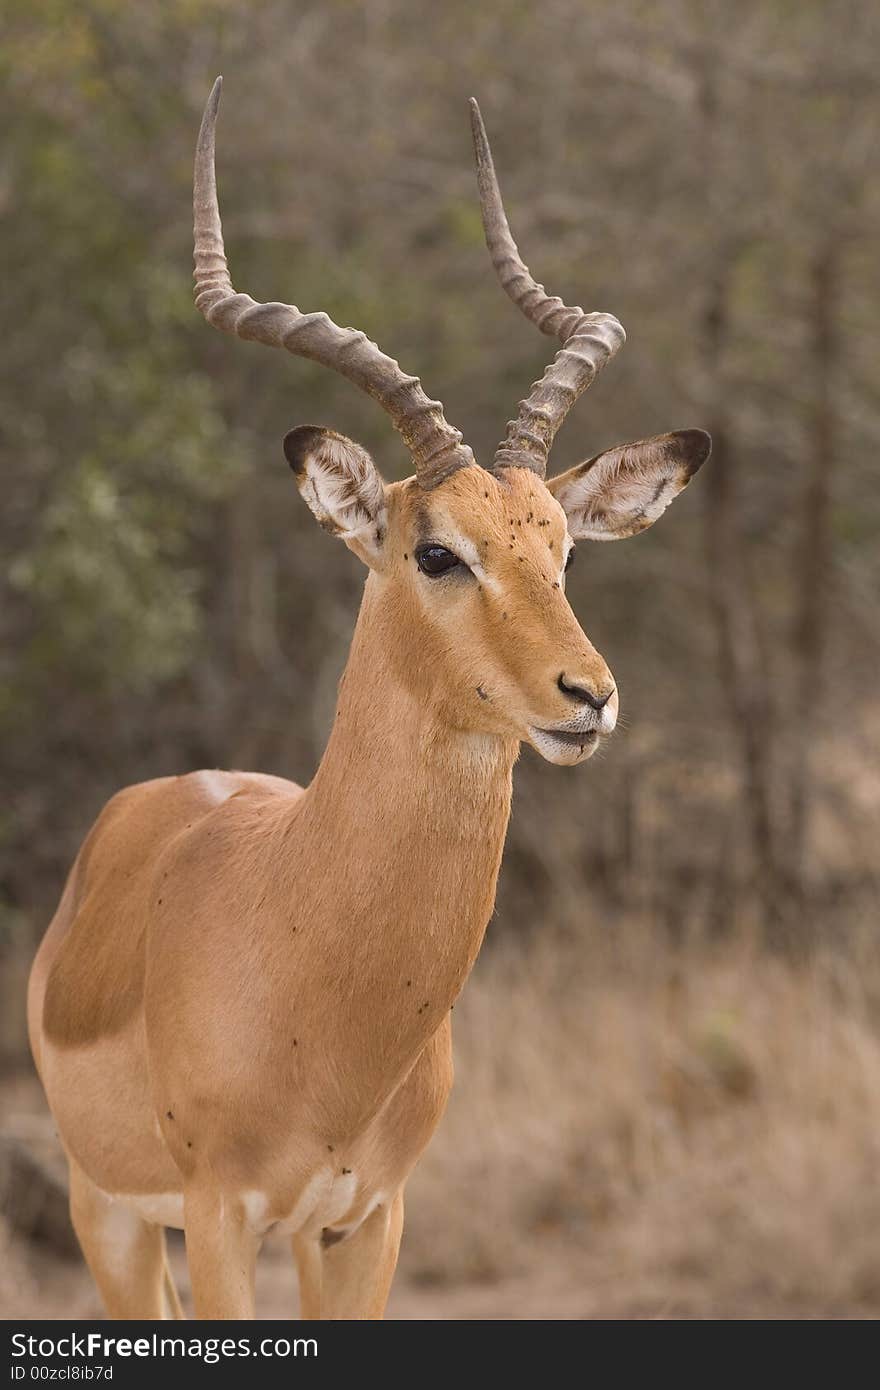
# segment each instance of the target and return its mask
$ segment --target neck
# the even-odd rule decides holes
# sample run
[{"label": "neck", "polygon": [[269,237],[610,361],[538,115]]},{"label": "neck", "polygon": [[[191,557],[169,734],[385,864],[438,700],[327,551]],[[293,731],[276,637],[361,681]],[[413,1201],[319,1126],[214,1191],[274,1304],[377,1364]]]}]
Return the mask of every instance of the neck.
[{"label": "neck", "polygon": [[340,692],[334,728],[318,772],[302,803],[314,833],[313,846],[326,846],[328,872],[341,909],[339,930],[356,940],[364,990],[387,987],[389,972],[411,981],[425,1035],[445,1016],[473,965],[491,915],[510,808],[512,767],[518,748],[516,741],[453,729],[435,703],[414,694],[407,686],[399,655],[402,619],[382,593],[382,580],[370,576]]}]

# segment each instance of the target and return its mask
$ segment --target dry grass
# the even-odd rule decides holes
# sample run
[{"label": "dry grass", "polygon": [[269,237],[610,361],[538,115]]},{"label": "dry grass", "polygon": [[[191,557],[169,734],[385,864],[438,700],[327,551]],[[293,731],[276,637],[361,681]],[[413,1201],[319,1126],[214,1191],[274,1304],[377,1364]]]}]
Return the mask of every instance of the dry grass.
[{"label": "dry grass", "polygon": [[444,1126],[411,1183],[404,1268],[412,1279],[438,1286],[556,1269],[568,1317],[619,1307],[637,1315],[736,1316],[746,1308],[751,1315],[855,1316],[880,1309],[880,1041],[866,986],[880,981],[880,964],[824,959],[797,967],[743,949],[723,952],[644,950],[615,965],[576,945],[545,942],[486,961],[470,984],[457,1017],[458,1082]]},{"label": "dry grass", "polygon": [[[389,1314],[399,1317],[797,1317],[868,1317],[880,1314],[880,1031],[872,999],[880,996],[880,961],[826,956],[796,967],[747,949],[671,951],[657,946],[630,949],[625,960],[605,949],[543,938],[526,947],[493,951],[481,962],[456,1011],[457,1082],[447,1119],[410,1184],[404,1254]],[[97,1306],[84,1272],[6,1248],[5,1315],[94,1316]],[[293,1277],[284,1247],[270,1244],[263,1262],[261,1312],[284,1317],[293,1307]],[[24,1091],[14,1096],[21,1124]]]}]

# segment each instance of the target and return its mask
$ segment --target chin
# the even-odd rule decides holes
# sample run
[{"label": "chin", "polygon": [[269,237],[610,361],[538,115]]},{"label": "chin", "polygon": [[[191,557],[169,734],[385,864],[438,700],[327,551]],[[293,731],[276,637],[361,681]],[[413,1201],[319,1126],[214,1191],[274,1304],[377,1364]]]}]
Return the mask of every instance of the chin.
[{"label": "chin", "polygon": [[584,762],[594,754],[601,741],[599,734],[594,730],[580,734],[576,734],[529,728],[527,736],[528,743],[547,761],[558,766],[571,766]]}]

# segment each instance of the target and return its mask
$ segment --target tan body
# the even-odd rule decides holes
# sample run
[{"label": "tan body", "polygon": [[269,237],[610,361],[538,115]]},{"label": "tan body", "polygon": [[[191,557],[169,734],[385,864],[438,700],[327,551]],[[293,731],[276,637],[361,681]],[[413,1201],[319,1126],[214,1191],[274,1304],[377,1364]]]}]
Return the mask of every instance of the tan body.
[{"label": "tan body", "polygon": [[[568,309],[528,289],[529,317],[546,305],[565,346],[513,423],[492,469],[482,469],[413,379],[359,334],[283,304],[261,305],[231,290],[212,175],[216,86],[199,136],[195,201],[197,304],[217,326],[335,364],[383,402],[413,451],[416,477],[386,486],[365,450],[331,431],[306,425],[286,436],[285,451],[303,496],[324,528],[339,536],[370,570],[329,745],[308,789],[269,776],[208,771],[132,786],[109,802],[81,849],[32,971],[28,1013],[33,1053],[70,1162],[72,1215],[83,1250],[112,1316],[162,1317],[177,1307],[164,1262],[164,1225],[184,1226],[196,1314],[203,1318],[253,1317],[253,1266],[260,1239],[276,1225],[292,1233],[305,1317],[380,1317],[390,1288],[402,1229],[404,1184],[442,1115],[452,1081],[450,1011],[476,959],[492,909],[510,808],[512,768],[523,740],[555,764],[586,760],[616,723],[618,696],[610,672],[579,626],[563,592],[574,539],[633,535],[655,520],[709,454],[707,436],[693,430],[615,449],[545,482],[546,451],[564,412],[623,338],[615,319]],[[527,273],[490,231],[486,236],[509,292],[520,303]],[[497,220],[500,195],[485,188],[488,151],[481,125],[475,125],[484,206]]]},{"label": "tan body", "polygon": [[[396,1197],[442,1114],[452,1079],[449,1012],[475,959],[491,909],[509,808],[514,743],[443,730],[373,662],[363,699],[357,661],[367,642],[363,617],[343,691],[338,722],[319,773],[307,792],[278,778],[208,772],[131,787],[110,801],[84,846],[35,965],[29,1002],[34,1053],[66,1150],[96,1188],[170,1224],[183,1225],[183,1197],[191,1184],[211,1186],[255,1238],[280,1221],[302,1238],[301,1275],[322,1261],[322,1232],[351,1233],[373,1212],[395,1238],[390,1219]],[[423,855],[427,809],[431,856]],[[347,1259],[340,1241],[333,1263]]]}]

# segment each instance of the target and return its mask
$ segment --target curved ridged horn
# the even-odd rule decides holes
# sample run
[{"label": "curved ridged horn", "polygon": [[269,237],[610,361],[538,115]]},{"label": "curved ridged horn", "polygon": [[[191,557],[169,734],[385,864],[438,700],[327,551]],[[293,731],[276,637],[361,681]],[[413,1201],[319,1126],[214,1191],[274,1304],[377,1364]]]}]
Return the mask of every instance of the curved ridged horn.
[{"label": "curved ridged horn", "polygon": [[504,290],[525,316],[543,332],[559,339],[564,345],[520,407],[516,419],[509,422],[504,439],[496,451],[494,466],[527,466],[543,478],[552,441],[574,403],[626,340],[623,328],[615,317],[602,313],[585,314],[579,307],[568,307],[557,297],[552,297],[533,278],[521,258],[510,231],[486,133],[477,102],[471,98],[471,117],[483,226],[491,260]]},{"label": "curved ridged horn", "polygon": [[471,450],[461,442],[463,436],[445,421],[441,404],[427,398],[417,377],[409,376],[360,331],[338,326],[323,312],[303,313],[294,306],[276,302],[262,304],[234,290],[228,271],[217,198],[215,166],[215,127],[222,81],[218,76],[208,100],[202,120],[195,157],[193,206],[194,212],[195,303],[208,322],[225,332],[285,350],[335,369],[381,403],[410,450],[420,486],[430,489],[457,469],[475,463]]}]

